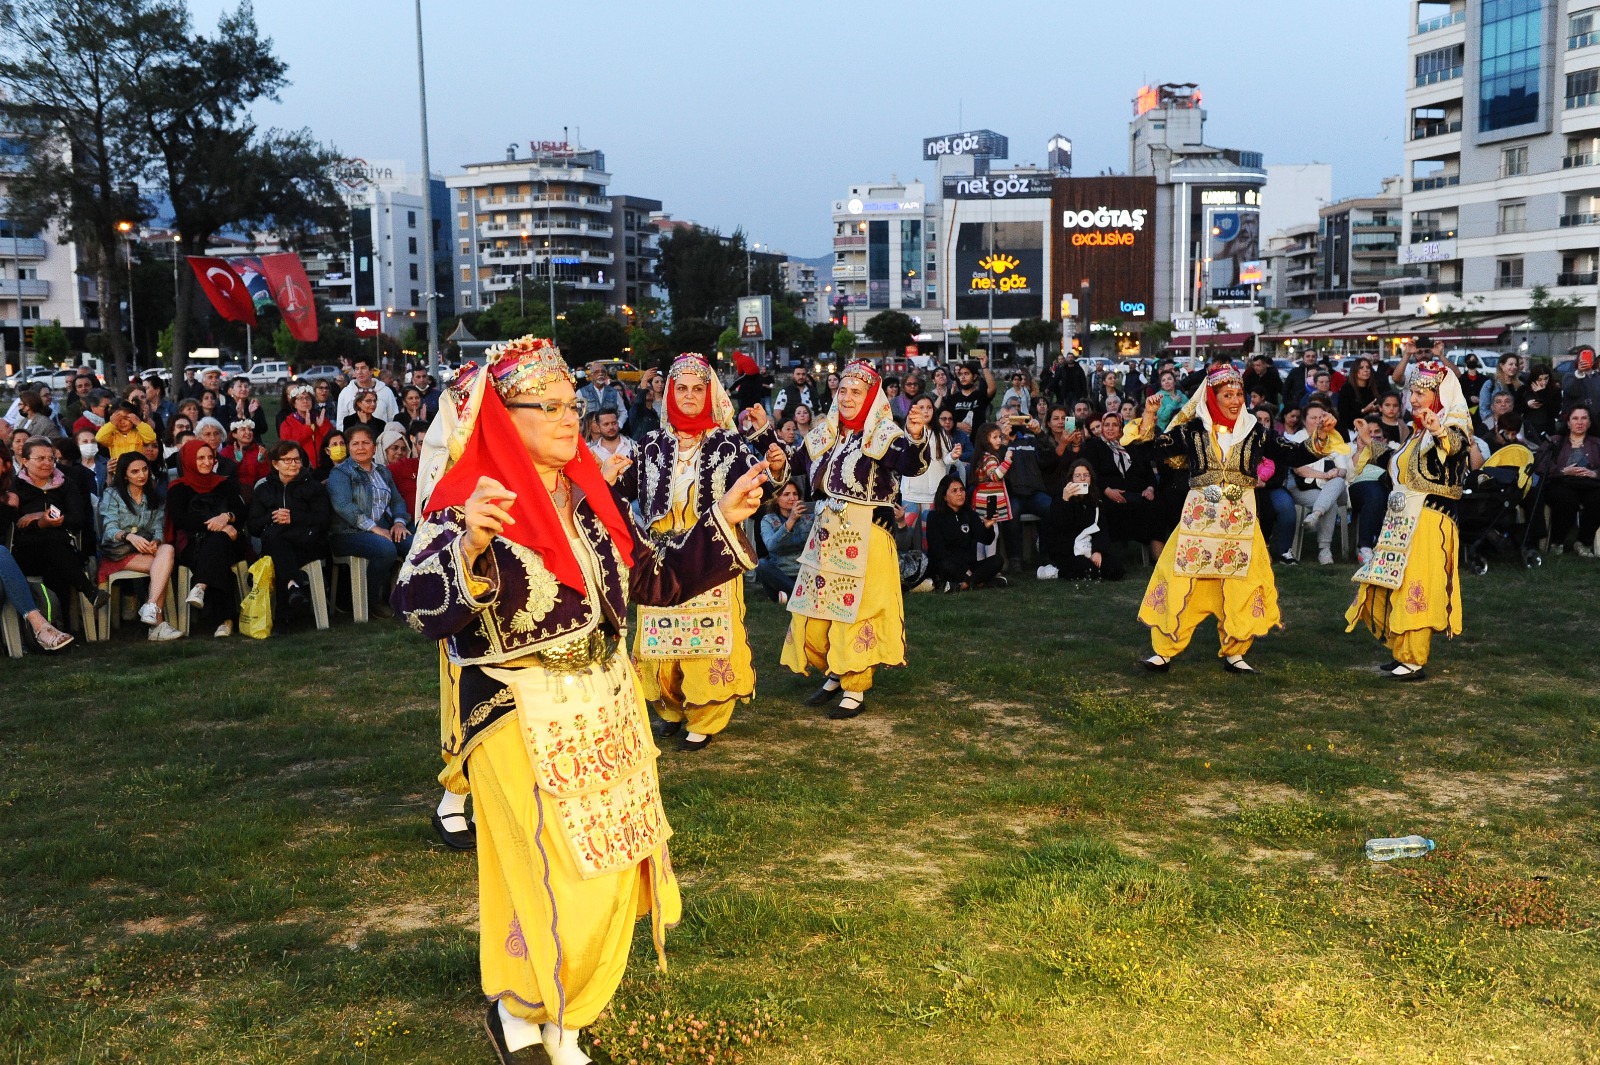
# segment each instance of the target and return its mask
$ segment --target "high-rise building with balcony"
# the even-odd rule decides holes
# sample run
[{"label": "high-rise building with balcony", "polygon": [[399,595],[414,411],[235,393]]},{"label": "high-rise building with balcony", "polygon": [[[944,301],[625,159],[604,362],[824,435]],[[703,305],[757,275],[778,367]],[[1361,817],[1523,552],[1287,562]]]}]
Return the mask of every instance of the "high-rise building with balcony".
[{"label": "high-rise building with balcony", "polygon": [[519,292],[546,296],[553,291],[557,308],[596,299],[620,307],[627,288],[617,282],[613,199],[607,191],[611,180],[601,151],[574,147],[565,142],[534,142],[529,156],[519,157],[513,144],[502,161],[466,164],[464,173],[446,178],[451,198],[451,221],[447,231],[451,245],[457,312],[472,313]]},{"label": "high-rise building with balcony", "polygon": [[40,231],[10,217],[7,178],[21,166],[22,143],[0,135],[0,341],[5,357],[1,361],[17,369],[25,329],[58,321],[74,335],[74,347],[83,347],[85,330],[98,327],[98,299],[94,279],[77,273],[82,266],[75,243],[61,243],[59,230],[53,223]]},{"label": "high-rise building with balcony", "polygon": [[612,250],[621,282],[606,301],[614,307],[638,309],[642,301],[660,298],[658,267],[660,259],[659,237],[660,229],[651,219],[652,214],[662,211],[662,201],[629,195],[613,196],[612,225],[614,233]]},{"label": "high-rise building with balcony", "polygon": [[1427,273],[1430,289],[1513,320],[1530,305],[1532,287],[1543,284],[1556,296],[1579,299],[1592,325],[1600,241],[1600,2],[1591,0],[1413,0],[1411,25],[1400,265]]},{"label": "high-rise building with balcony", "polygon": [[885,310],[898,310],[918,320],[923,334],[943,335],[937,287],[938,274],[937,247],[940,214],[937,200],[930,205],[922,182],[851,185],[845,198],[833,202],[833,303],[842,305],[848,327],[859,333],[866,320]]},{"label": "high-rise building with balcony", "polygon": [[1419,281],[1416,267],[1402,268],[1398,263],[1401,229],[1401,177],[1387,179],[1379,196],[1359,196],[1338,201],[1319,209],[1320,253],[1317,264],[1317,301],[1345,303],[1352,294],[1377,292],[1386,295],[1404,295],[1413,281]]}]

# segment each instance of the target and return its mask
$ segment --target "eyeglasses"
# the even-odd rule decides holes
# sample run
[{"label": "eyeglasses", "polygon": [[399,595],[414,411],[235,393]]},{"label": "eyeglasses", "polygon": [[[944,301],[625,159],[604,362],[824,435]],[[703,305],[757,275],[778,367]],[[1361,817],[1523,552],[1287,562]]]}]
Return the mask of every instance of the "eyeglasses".
[{"label": "eyeglasses", "polygon": [[571,401],[508,402],[504,405],[511,409],[532,409],[542,411],[548,421],[553,423],[562,421],[569,412],[580,420],[586,415],[588,408],[587,402],[580,397]]},{"label": "eyeglasses", "polygon": [[278,464],[290,464],[297,465],[302,464],[303,460],[298,455],[285,455],[274,461]]}]

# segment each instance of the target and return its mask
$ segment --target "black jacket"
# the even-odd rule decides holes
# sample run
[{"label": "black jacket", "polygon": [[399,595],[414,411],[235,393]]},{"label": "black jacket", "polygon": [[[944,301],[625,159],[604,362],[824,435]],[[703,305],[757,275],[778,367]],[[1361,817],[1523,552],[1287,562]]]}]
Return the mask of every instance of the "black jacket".
[{"label": "black jacket", "polygon": [[977,561],[977,547],[981,544],[993,544],[995,536],[995,528],[985,525],[973,508],[966,506],[959,511],[953,511],[946,506],[939,506],[927,517],[926,532],[931,573],[936,580],[964,581]]},{"label": "black jacket", "polygon": [[[326,554],[328,533],[332,517],[332,509],[326,486],[309,471],[304,470],[286,485],[274,474],[259,482],[249,507],[248,526],[250,533],[257,537],[280,536],[300,546],[314,548],[318,554]],[[271,513],[280,508],[289,509],[290,521],[289,525],[280,525],[273,522]]]}]

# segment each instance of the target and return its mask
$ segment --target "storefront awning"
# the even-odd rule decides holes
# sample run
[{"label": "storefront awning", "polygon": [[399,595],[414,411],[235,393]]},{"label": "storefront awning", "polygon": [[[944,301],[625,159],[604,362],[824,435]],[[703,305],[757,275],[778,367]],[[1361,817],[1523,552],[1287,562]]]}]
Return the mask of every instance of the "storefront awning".
[{"label": "storefront awning", "polygon": [[1280,331],[1262,336],[1264,341],[1281,342],[1324,340],[1364,340],[1368,338],[1387,339],[1420,334],[1429,334],[1448,343],[1492,343],[1502,338],[1506,331],[1527,318],[1523,312],[1506,314],[1488,315],[1468,328],[1443,329],[1435,319],[1426,317],[1395,315],[1385,317],[1337,315],[1315,315],[1291,323]]}]

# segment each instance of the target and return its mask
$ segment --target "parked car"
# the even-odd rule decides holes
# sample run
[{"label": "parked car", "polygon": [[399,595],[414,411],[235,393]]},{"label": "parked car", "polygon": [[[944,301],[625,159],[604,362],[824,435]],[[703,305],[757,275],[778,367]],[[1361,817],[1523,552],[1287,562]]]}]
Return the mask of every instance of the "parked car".
[{"label": "parked car", "polygon": [[631,363],[623,360],[602,360],[600,364],[605,367],[613,380],[635,385],[641,380],[642,372],[638,367]]},{"label": "parked car", "polygon": [[342,374],[338,367],[330,365],[317,365],[302,371],[296,375],[297,379],[311,381],[324,379],[331,381],[335,380]]},{"label": "parked car", "polygon": [[280,361],[258,362],[250,371],[240,374],[254,386],[281,385],[288,381],[290,374],[287,362]]}]

